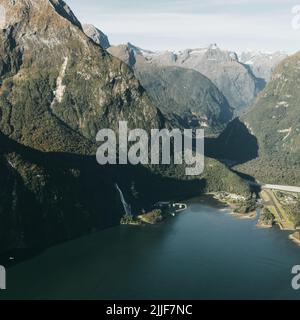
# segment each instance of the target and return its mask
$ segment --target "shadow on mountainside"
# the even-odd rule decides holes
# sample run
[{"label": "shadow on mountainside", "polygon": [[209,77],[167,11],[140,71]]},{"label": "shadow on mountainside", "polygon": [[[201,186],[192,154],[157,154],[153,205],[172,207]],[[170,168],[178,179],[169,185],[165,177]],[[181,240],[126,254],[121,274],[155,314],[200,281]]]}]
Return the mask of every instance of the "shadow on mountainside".
[{"label": "shadow on mountainside", "polygon": [[227,160],[228,163],[236,164],[242,164],[249,161],[257,158],[259,149],[258,142],[255,136],[251,134],[245,124],[241,122],[239,118],[237,118],[230,122],[227,127],[221,135],[217,138],[207,138],[205,141],[205,150],[207,156],[213,158],[218,159],[222,161]]},{"label": "shadow on mountainside", "polygon": [[[156,201],[176,199],[198,195],[205,189],[207,183],[204,179],[186,180],[165,177],[159,172],[155,173],[142,166],[119,165],[111,166],[100,166],[96,161],[95,156],[86,156],[67,153],[51,153],[41,152],[19,144],[0,133],[0,172],[3,184],[0,189],[0,254],[13,250],[12,255],[18,248],[17,255],[24,259],[31,257],[45,248],[101,229],[119,224],[124,211],[119,194],[115,188],[116,182],[122,190],[125,198],[132,206],[134,214],[139,214],[142,209],[148,210]],[[0,264],[9,265],[15,262],[6,260],[10,255],[6,254],[1,256]]]}]

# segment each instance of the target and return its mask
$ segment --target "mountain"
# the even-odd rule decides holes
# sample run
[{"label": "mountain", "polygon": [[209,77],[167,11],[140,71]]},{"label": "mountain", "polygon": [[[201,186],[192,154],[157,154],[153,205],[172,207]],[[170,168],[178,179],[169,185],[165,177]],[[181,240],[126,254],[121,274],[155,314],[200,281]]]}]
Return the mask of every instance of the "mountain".
[{"label": "mountain", "polygon": [[166,66],[149,63],[146,57],[151,53],[136,47],[131,44],[110,47],[108,50],[111,54],[119,58],[127,64],[133,69],[136,76],[146,90],[153,103],[157,106],[174,126],[185,128],[204,128],[207,135],[220,133],[225,127],[228,122],[232,119],[233,111],[226,99],[214,84],[207,78],[197,71],[174,66]]},{"label": "mountain", "polygon": [[[0,253],[17,248],[43,248],[107,226],[111,226],[118,223],[122,214],[122,209],[115,192],[113,183],[101,168],[95,164],[94,157],[64,153],[52,153],[38,151],[21,145],[0,134],[0,171],[2,182],[0,189]],[[104,198],[108,201],[99,201],[99,194]],[[106,215],[109,209],[112,215]]]},{"label": "mountain", "polygon": [[186,128],[204,128],[206,135],[220,133],[232,118],[233,112],[226,99],[223,95],[211,81],[198,72],[177,67],[171,67],[151,66],[145,65],[135,68],[135,74],[148,93],[154,104],[158,107],[174,126]]},{"label": "mountain", "polygon": [[[151,104],[144,90],[126,65],[111,56],[83,33],[80,23],[62,0],[20,0],[16,2],[1,0],[0,4],[6,8],[6,25],[0,31],[0,142],[1,175],[7,183],[1,185],[0,198],[0,225],[5,226],[1,233],[2,238],[0,251],[22,245],[29,247],[34,244],[43,247],[84,234],[90,231],[118,223],[123,211],[114,184],[118,181],[126,193],[130,194],[130,185],[133,180],[145,179],[145,169],[141,168],[128,169],[131,178],[123,178],[119,169],[112,170],[98,166],[95,157],[96,150],[95,137],[98,130],[102,128],[116,128],[119,120],[128,120],[131,127],[160,128],[164,125],[164,120],[158,109]],[[154,192],[147,194],[148,198],[143,203],[157,200]],[[151,186],[151,172],[147,183]],[[123,168],[123,175],[128,172]]]},{"label": "mountain", "polygon": [[278,64],[283,60],[288,57],[288,54],[281,52],[268,53],[251,51],[243,52],[242,53],[239,58],[242,63],[248,65],[251,69],[254,75],[258,78],[264,79],[267,83],[270,79],[273,72]]},{"label": "mountain", "polygon": [[[127,120],[130,128],[142,128],[148,131],[154,128],[165,128],[168,124],[161,112],[155,107],[129,67],[118,59],[113,57],[85,34],[80,23],[66,4],[60,0],[0,0],[6,11],[6,22],[0,32],[0,171],[3,182],[0,187],[0,252],[15,248],[41,248],[119,223],[123,210],[119,195],[115,187],[117,182],[136,213],[161,199],[172,199],[181,196],[197,195],[207,190],[221,189],[249,195],[249,188],[234,174],[218,162],[209,159],[205,174],[188,180],[183,173],[183,167],[162,167],[148,168],[141,166],[98,166],[95,157],[97,146],[95,142],[96,133],[103,128],[117,129],[119,121]],[[221,174],[223,180],[218,183]]]},{"label": "mountain", "polygon": [[138,48],[133,46],[129,43],[127,44],[115,46],[112,46],[106,50],[110,53],[110,54],[120,59],[121,60],[130,67],[132,68],[134,67],[136,63],[136,59],[138,58],[142,59],[143,62],[144,60],[143,55],[141,54],[139,49]]},{"label": "mountain", "polygon": [[[248,136],[254,137],[257,141],[257,158],[240,166],[238,170],[242,171],[254,176],[265,183],[288,184],[292,184],[299,185],[300,171],[300,120],[299,107],[300,95],[299,91],[300,83],[300,52],[285,59],[276,67],[268,85],[258,98],[249,112],[240,118],[240,122],[248,129]],[[239,160],[238,153],[240,148],[248,144],[248,139],[239,139],[234,142],[231,137],[240,137],[240,131],[239,126],[230,124],[230,129],[225,131],[220,143],[229,150],[236,150],[235,155],[231,154],[231,158]]]},{"label": "mountain", "polygon": [[102,47],[104,49],[108,49],[110,46],[109,40],[107,36],[100,30],[94,26],[90,24],[83,24],[82,27],[85,34],[89,37],[96,43]]},{"label": "mountain", "polygon": [[[22,0],[17,2],[2,1],[7,13],[7,26],[0,34],[1,41],[0,48],[0,78],[2,85],[0,130],[9,137],[23,144],[37,149],[51,151],[76,151],[79,147],[75,141],[79,139],[94,141],[97,132],[103,127],[117,128],[119,120],[126,119],[131,127],[160,128],[163,122],[162,116],[158,110],[149,100],[145,92],[128,67],[104,51],[84,34],[80,24],[66,8],[62,1],[57,0],[45,1],[47,0],[29,1]],[[63,17],[58,13],[63,12]]]},{"label": "mountain", "polygon": [[118,58],[127,64],[129,67],[134,68],[138,66],[143,65],[148,62],[147,58],[146,57],[152,53],[151,51],[140,48],[130,43],[126,43],[128,44],[123,44],[109,47],[107,50],[110,54]]},{"label": "mountain", "polygon": [[188,49],[182,52],[177,53],[173,52],[149,53],[144,54],[144,57],[148,63],[156,64],[166,66],[176,66],[195,70],[204,75],[213,82],[224,95],[228,101],[231,107],[235,109],[236,113],[240,113],[252,104],[258,93],[265,87],[265,81],[262,79],[256,78],[250,68],[250,67],[240,62],[236,53],[230,51],[222,50],[214,43],[207,48],[193,49]]}]

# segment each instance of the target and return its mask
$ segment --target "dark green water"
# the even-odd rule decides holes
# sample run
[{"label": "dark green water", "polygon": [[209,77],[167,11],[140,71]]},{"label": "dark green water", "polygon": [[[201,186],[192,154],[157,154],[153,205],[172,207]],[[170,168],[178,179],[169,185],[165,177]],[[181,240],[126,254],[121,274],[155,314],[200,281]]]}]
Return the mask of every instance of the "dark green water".
[{"label": "dark green water", "polygon": [[19,264],[9,269],[7,283],[8,289],[6,293],[0,292],[0,298],[43,299],[174,299],[272,299],[284,299],[289,298],[300,299],[300,292],[291,289],[291,270],[293,266],[300,263],[300,248],[288,240],[288,234],[275,228],[271,230],[263,230],[255,228],[255,221],[243,220],[236,220],[227,213],[204,203],[200,204],[199,199],[190,202],[188,210],[159,225],[142,227],[120,226],[52,248],[37,257]]}]

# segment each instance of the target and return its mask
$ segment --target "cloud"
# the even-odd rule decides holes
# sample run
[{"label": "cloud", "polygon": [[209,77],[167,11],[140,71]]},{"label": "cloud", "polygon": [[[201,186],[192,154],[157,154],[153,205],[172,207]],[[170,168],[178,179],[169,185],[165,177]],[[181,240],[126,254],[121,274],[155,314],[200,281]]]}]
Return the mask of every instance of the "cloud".
[{"label": "cloud", "polygon": [[[168,38],[170,49],[183,49],[188,43],[190,47],[200,46],[205,46],[212,42],[217,42],[227,47],[234,46],[232,49],[254,47],[263,50],[297,50],[298,45],[297,40],[300,35],[295,33],[291,26],[291,17],[287,15],[268,15],[255,17],[226,14],[194,14],[154,13],[150,14],[100,15],[94,22],[108,33],[113,44],[117,41],[125,42],[130,41],[135,43],[136,39],[143,42],[139,44],[151,49],[168,49],[164,46],[156,47],[155,39]],[[173,38],[173,46],[171,43]]]},{"label": "cloud", "polygon": [[[206,0],[202,1],[188,0],[154,0],[150,1],[134,0],[129,0],[125,2],[120,0],[113,0],[105,2],[101,2],[90,0],[80,4],[79,18],[86,22],[92,23],[108,34],[113,44],[131,42],[137,45],[154,50],[161,50],[170,49],[179,50],[189,47],[206,46],[212,42],[216,42],[223,47],[238,51],[244,50],[248,48],[252,49],[273,51],[278,50],[285,50],[291,52],[299,50],[300,30],[295,31],[291,25],[293,17],[291,11],[295,4],[294,0]],[[71,0],[69,5],[75,4],[76,0]]]}]

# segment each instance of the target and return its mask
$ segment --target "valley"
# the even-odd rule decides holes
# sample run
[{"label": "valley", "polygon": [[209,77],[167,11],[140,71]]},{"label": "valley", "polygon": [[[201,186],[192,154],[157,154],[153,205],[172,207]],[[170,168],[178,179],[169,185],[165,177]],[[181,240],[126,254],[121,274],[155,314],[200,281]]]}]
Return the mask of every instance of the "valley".
[{"label": "valley", "polygon": [[63,0],[0,0],[6,14],[0,29],[0,264],[7,267],[11,286],[5,298],[56,298],[131,299],[192,298],[295,298],[296,294],[289,286],[290,265],[299,259],[300,223],[300,53],[249,51],[236,52],[213,44],[179,50],[156,51],[138,47],[133,43],[114,43],[106,33],[88,22],[82,23]]},{"label": "valley", "polygon": [[[2,177],[8,182],[1,187],[0,225],[1,253],[14,249],[39,250],[119,223],[123,212],[115,186],[116,182],[123,191],[135,212],[148,208],[157,201],[197,195],[212,190],[235,191],[242,194],[251,195],[248,186],[237,176],[216,160],[207,158],[204,173],[190,180],[185,174],[185,168],[179,165],[143,166],[99,166],[96,161],[96,135],[101,128],[117,130],[120,121],[127,121],[129,128],[139,128],[149,132],[154,128],[158,130],[172,127],[169,121],[149,97],[128,65],[112,56],[84,33],[81,24],[69,7],[60,0],[21,0],[15,3],[4,0],[0,3],[5,7],[7,17],[5,26],[0,31],[0,149]],[[216,88],[209,95],[211,83],[199,75],[208,86],[207,90],[210,101],[207,106],[217,108],[224,125],[230,118],[230,108],[224,119],[214,95],[228,108],[228,104]],[[95,35],[105,39],[101,32]]]}]

